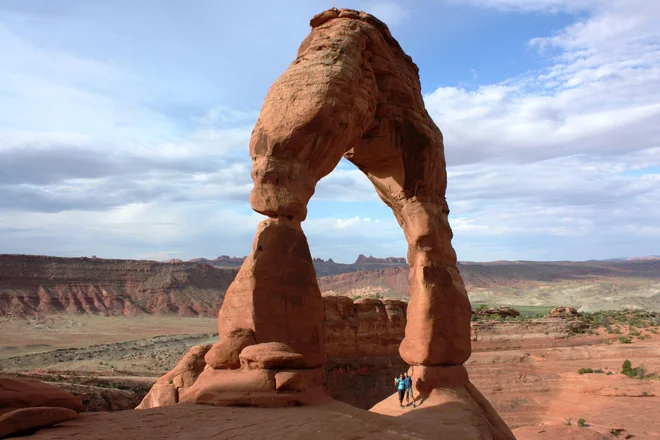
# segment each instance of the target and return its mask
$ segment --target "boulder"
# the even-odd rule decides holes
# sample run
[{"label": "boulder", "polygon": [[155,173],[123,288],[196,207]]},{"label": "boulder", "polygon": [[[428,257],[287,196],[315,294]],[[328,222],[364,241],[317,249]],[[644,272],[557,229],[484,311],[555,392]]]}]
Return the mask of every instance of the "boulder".
[{"label": "boulder", "polygon": [[225,334],[223,339],[214,344],[206,354],[204,359],[209,366],[216,369],[235,369],[240,368],[240,362],[239,355],[244,348],[250,345],[256,344],[253,331],[250,329],[236,328]]},{"label": "boulder", "polygon": [[293,351],[288,345],[280,343],[272,342],[253,345],[244,348],[240,355],[241,368],[246,370],[265,369],[273,370],[276,369],[301,368],[304,366],[304,359],[302,355]]},{"label": "boulder", "polygon": [[77,412],[71,409],[60,407],[29,407],[11,411],[0,416],[0,438],[28,434],[40,429],[47,428],[59,423],[74,419],[78,416]]}]

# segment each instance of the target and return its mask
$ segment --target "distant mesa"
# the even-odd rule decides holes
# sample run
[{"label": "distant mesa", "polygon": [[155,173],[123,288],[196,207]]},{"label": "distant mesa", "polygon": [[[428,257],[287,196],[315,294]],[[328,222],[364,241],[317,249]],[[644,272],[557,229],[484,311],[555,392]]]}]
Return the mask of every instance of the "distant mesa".
[{"label": "distant mesa", "polygon": [[246,257],[231,257],[226,255],[222,255],[217,258],[211,260],[203,258],[197,258],[189,260],[189,262],[193,263],[208,264],[217,267],[240,267],[244,262]]},{"label": "distant mesa", "polygon": [[402,257],[394,257],[378,258],[370,256],[368,257],[362,254],[360,254],[355,262],[356,265],[371,264],[397,264],[406,265],[407,263],[406,259]]}]

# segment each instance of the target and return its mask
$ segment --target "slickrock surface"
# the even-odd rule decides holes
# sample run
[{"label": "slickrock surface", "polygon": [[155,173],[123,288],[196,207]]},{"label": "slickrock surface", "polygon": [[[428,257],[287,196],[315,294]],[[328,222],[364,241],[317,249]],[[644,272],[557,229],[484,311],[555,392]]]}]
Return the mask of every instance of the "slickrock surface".
[{"label": "slickrock surface", "polygon": [[79,415],[76,411],[70,409],[58,407],[32,407],[19,409],[0,415],[0,438],[28,434],[40,429],[50,427],[56,424],[74,419]]},{"label": "slickrock surface", "polygon": [[66,408],[78,412],[82,412],[84,408],[80,399],[56,386],[40,382],[40,381],[7,376],[0,376],[0,413],[16,409],[30,407],[57,407]]},{"label": "slickrock surface", "polygon": [[[226,408],[203,405],[183,404],[161,408],[113,413],[82,414],[76,419],[59,425],[55,428],[37,432],[30,440],[139,440],[152,439],[175,440],[195,440],[200,438],[227,439],[287,439],[344,440],[355,439],[370,440],[433,439],[438,438],[438,429],[419,425],[414,420],[409,422],[403,417],[397,418],[376,414],[334,401],[325,404],[298,407],[278,408]],[[443,427],[448,439],[462,439],[463,427],[454,425]]]}]

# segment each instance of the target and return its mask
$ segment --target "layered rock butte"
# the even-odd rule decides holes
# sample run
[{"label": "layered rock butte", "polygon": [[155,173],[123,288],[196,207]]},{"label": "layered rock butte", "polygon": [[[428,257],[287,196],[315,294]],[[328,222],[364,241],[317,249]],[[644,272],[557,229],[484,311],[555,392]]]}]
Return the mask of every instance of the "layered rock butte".
[{"label": "layered rock butte", "polygon": [[[452,234],[447,218],[449,211],[445,198],[446,174],[442,135],[424,108],[417,67],[396,42],[383,22],[361,11],[329,9],[311,19],[312,31],[300,47],[297,58],[269,90],[250,141],[254,187],[250,199],[253,210],[269,217],[258,226],[251,252],[227,292],[218,317],[219,341],[204,353],[205,367],[186,376],[192,383],[177,397],[180,403],[202,403],[220,406],[280,406],[327,403],[322,387],[323,368],[326,361],[324,330],[324,307],[307,241],[301,226],[307,215],[307,205],[319,180],[333,170],[344,156],[369,177],[381,199],[390,207],[404,231],[408,246],[410,300],[404,338],[398,351],[405,362],[415,368],[414,389],[425,405],[414,414],[416,423],[456,435],[456,425],[462,438],[513,438],[513,434],[478,390],[470,383],[463,364],[470,355],[470,303],[456,264],[456,255],[451,245]],[[402,415],[395,394],[372,408],[372,412],[388,415]],[[157,398],[142,406],[158,406],[161,401]],[[169,395],[162,402],[173,403]]]},{"label": "layered rock butte", "polygon": [[207,265],[191,263],[181,263],[169,264],[150,261],[85,258],[66,258],[24,255],[0,255],[0,316],[25,317],[41,317],[56,313],[69,313],[99,315],[119,315],[134,316],[144,314],[173,314],[184,317],[211,316],[216,315],[222,302],[224,292],[236,275],[236,269],[219,269]]}]

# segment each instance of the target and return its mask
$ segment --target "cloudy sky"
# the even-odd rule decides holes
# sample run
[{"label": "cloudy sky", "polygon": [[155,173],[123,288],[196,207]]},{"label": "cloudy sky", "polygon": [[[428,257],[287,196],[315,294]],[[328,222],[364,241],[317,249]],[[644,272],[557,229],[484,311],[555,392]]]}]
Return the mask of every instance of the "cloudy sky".
[{"label": "cloudy sky", "polygon": [[[287,67],[309,29],[309,18],[332,5],[332,0],[192,0],[1,0],[0,5],[0,252],[118,258],[182,259],[248,254],[259,217],[247,204],[250,190],[248,139],[268,87]],[[460,260],[579,260],[660,254],[660,25],[659,0],[335,0],[336,6],[367,10],[388,23],[395,37],[418,64],[427,108],[444,134],[449,172],[448,194],[455,245]],[[344,161],[318,185],[304,226],[314,256],[350,263],[360,252],[377,256],[404,256],[407,248],[397,223],[360,172]]]}]

